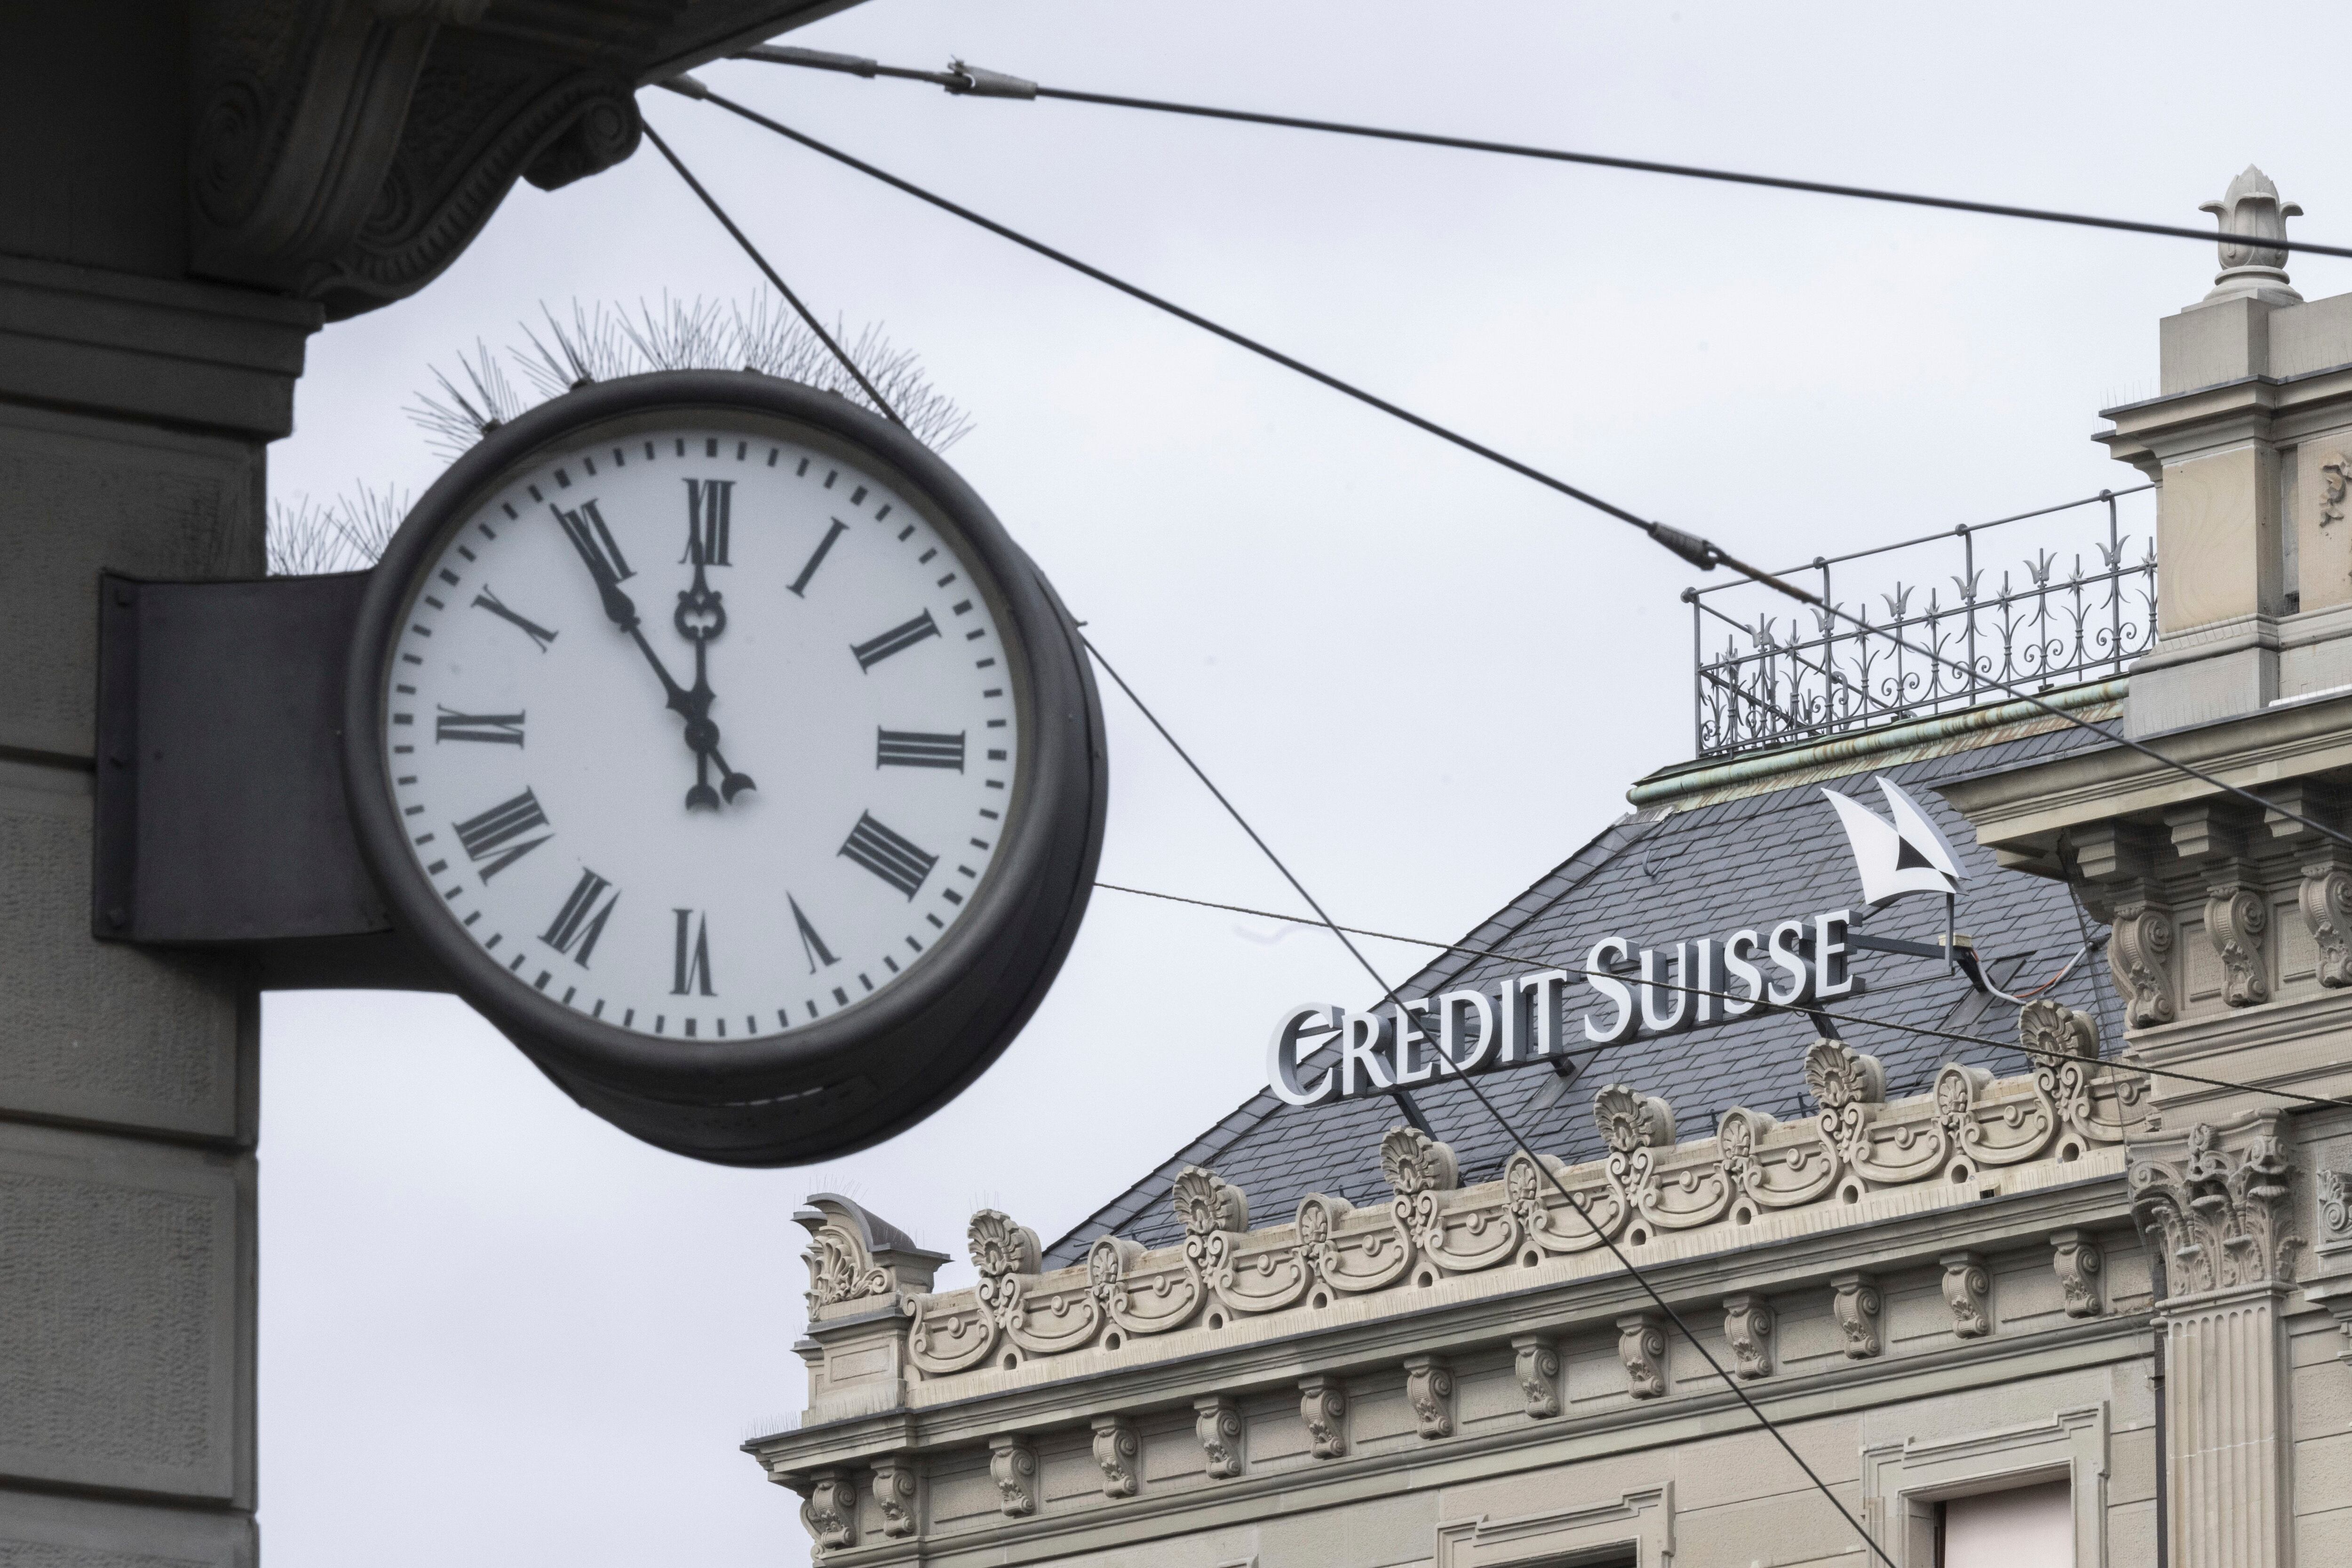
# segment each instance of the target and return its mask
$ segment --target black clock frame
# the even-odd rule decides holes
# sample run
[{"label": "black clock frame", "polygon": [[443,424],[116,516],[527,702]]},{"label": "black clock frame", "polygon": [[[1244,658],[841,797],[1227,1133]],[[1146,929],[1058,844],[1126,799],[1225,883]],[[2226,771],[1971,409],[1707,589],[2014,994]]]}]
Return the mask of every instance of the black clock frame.
[{"label": "black clock frame", "polygon": [[[1108,771],[1100,702],[1076,625],[1046,581],[974,491],[944,462],[904,430],[831,393],[759,373],[682,370],[592,384],[549,402],[485,436],[425,492],[391,541],[361,604],[352,636],[343,704],[346,791],[359,845],[404,933],[448,971],[455,988],[582,1104],[646,1141],[700,1158],[741,1165],[792,1165],[847,1153],[893,1135],[940,1108],[1002,1054],[1042,999],[1069,950],[1090,894],[1106,818]],[[1024,751],[996,858],[961,917],[901,979],[844,1011],[786,1033],[740,1040],[652,1040],[569,1010],[517,979],[463,934],[408,851],[383,750],[389,664],[406,610],[446,539],[522,464],[603,425],[653,415],[748,415],[779,421],[853,453],[954,538],[997,615],[1023,718]]]}]

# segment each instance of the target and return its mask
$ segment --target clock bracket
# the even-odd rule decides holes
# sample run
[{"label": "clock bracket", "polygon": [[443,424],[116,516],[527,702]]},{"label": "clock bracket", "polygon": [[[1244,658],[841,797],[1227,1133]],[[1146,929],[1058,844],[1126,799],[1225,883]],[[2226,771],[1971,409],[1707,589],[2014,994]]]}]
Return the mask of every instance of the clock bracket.
[{"label": "clock bracket", "polygon": [[101,578],[91,927],[98,939],[157,946],[239,950],[251,957],[263,989],[342,988],[455,990],[440,967],[396,931],[387,904],[362,858],[347,806],[341,732],[350,633],[371,572],[232,581],[154,582],[108,573]]}]

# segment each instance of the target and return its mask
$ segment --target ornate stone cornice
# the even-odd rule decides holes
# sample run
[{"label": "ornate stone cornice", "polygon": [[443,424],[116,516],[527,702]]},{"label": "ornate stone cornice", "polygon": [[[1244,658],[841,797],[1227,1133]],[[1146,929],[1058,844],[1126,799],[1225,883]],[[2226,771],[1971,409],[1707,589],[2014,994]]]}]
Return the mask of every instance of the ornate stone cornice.
[{"label": "ornate stone cornice", "polygon": [[811,1321],[890,1306],[928,1291],[946,1255],[920,1249],[898,1230],[839,1194],[814,1194],[793,1218],[811,1234],[811,1243],[803,1255],[811,1279],[805,1296]]},{"label": "ornate stone cornice", "polygon": [[801,0],[584,0],[559,10],[478,0],[197,0],[191,21],[189,179],[192,272],[320,302],[331,319],[359,314],[415,292],[461,253],[519,177],[551,191],[621,162],[636,150],[642,130],[633,93],[644,78],[677,68],[677,53],[698,39],[781,31],[799,16],[830,7]]}]

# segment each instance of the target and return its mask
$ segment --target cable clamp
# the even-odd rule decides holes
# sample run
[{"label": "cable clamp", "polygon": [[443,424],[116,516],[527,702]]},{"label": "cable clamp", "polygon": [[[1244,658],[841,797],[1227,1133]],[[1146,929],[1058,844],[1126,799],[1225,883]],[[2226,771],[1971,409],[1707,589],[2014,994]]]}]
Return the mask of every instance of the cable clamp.
[{"label": "cable clamp", "polygon": [[1024,99],[1034,99],[1037,95],[1038,84],[1025,78],[971,66],[959,58],[950,61],[950,75],[955,78],[944,83],[946,90],[952,94]]},{"label": "cable clamp", "polygon": [[1707,539],[1679,530],[1663,523],[1654,521],[1647,524],[1646,530],[1654,540],[1675,554],[1702,570],[1711,570],[1723,561],[1722,552]]},{"label": "cable clamp", "polygon": [[679,73],[674,76],[658,80],[655,85],[692,99],[706,99],[710,97],[710,89],[689,73]]}]

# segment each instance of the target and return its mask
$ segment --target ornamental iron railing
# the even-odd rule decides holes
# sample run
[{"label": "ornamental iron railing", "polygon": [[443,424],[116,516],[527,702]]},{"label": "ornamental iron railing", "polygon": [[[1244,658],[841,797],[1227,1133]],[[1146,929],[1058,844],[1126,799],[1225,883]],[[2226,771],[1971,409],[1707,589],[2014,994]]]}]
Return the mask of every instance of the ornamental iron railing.
[{"label": "ornamental iron railing", "polygon": [[[1747,581],[1684,591],[1693,611],[1695,724],[1697,757],[1722,758],[2000,701],[2118,674],[2155,640],[2158,579],[2153,528],[2138,539],[2122,528],[2116,499],[2155,488],[2149,484],[1832,558],[1821,558],[1779,575],[1811,589],[1838,612],[1803,606],[1792,617],[1763,606],[1746,622],[1711,601],[1735,591],[1765,592]],[[2009,524],[2101,505],[2105,508],[2104,538],[2093,535],[2071,550],[2039,549],[1998,575],[1980,560],[1979,535]],[[1856,593],[1852,562],[1937,545],[1958,557],[1923,594],[1916,583],[1870,584]],[[1925,564],[1913,555],[1899,564],[1913,570]],[[1838,600],[1841,575],[1853,603]]]}]

